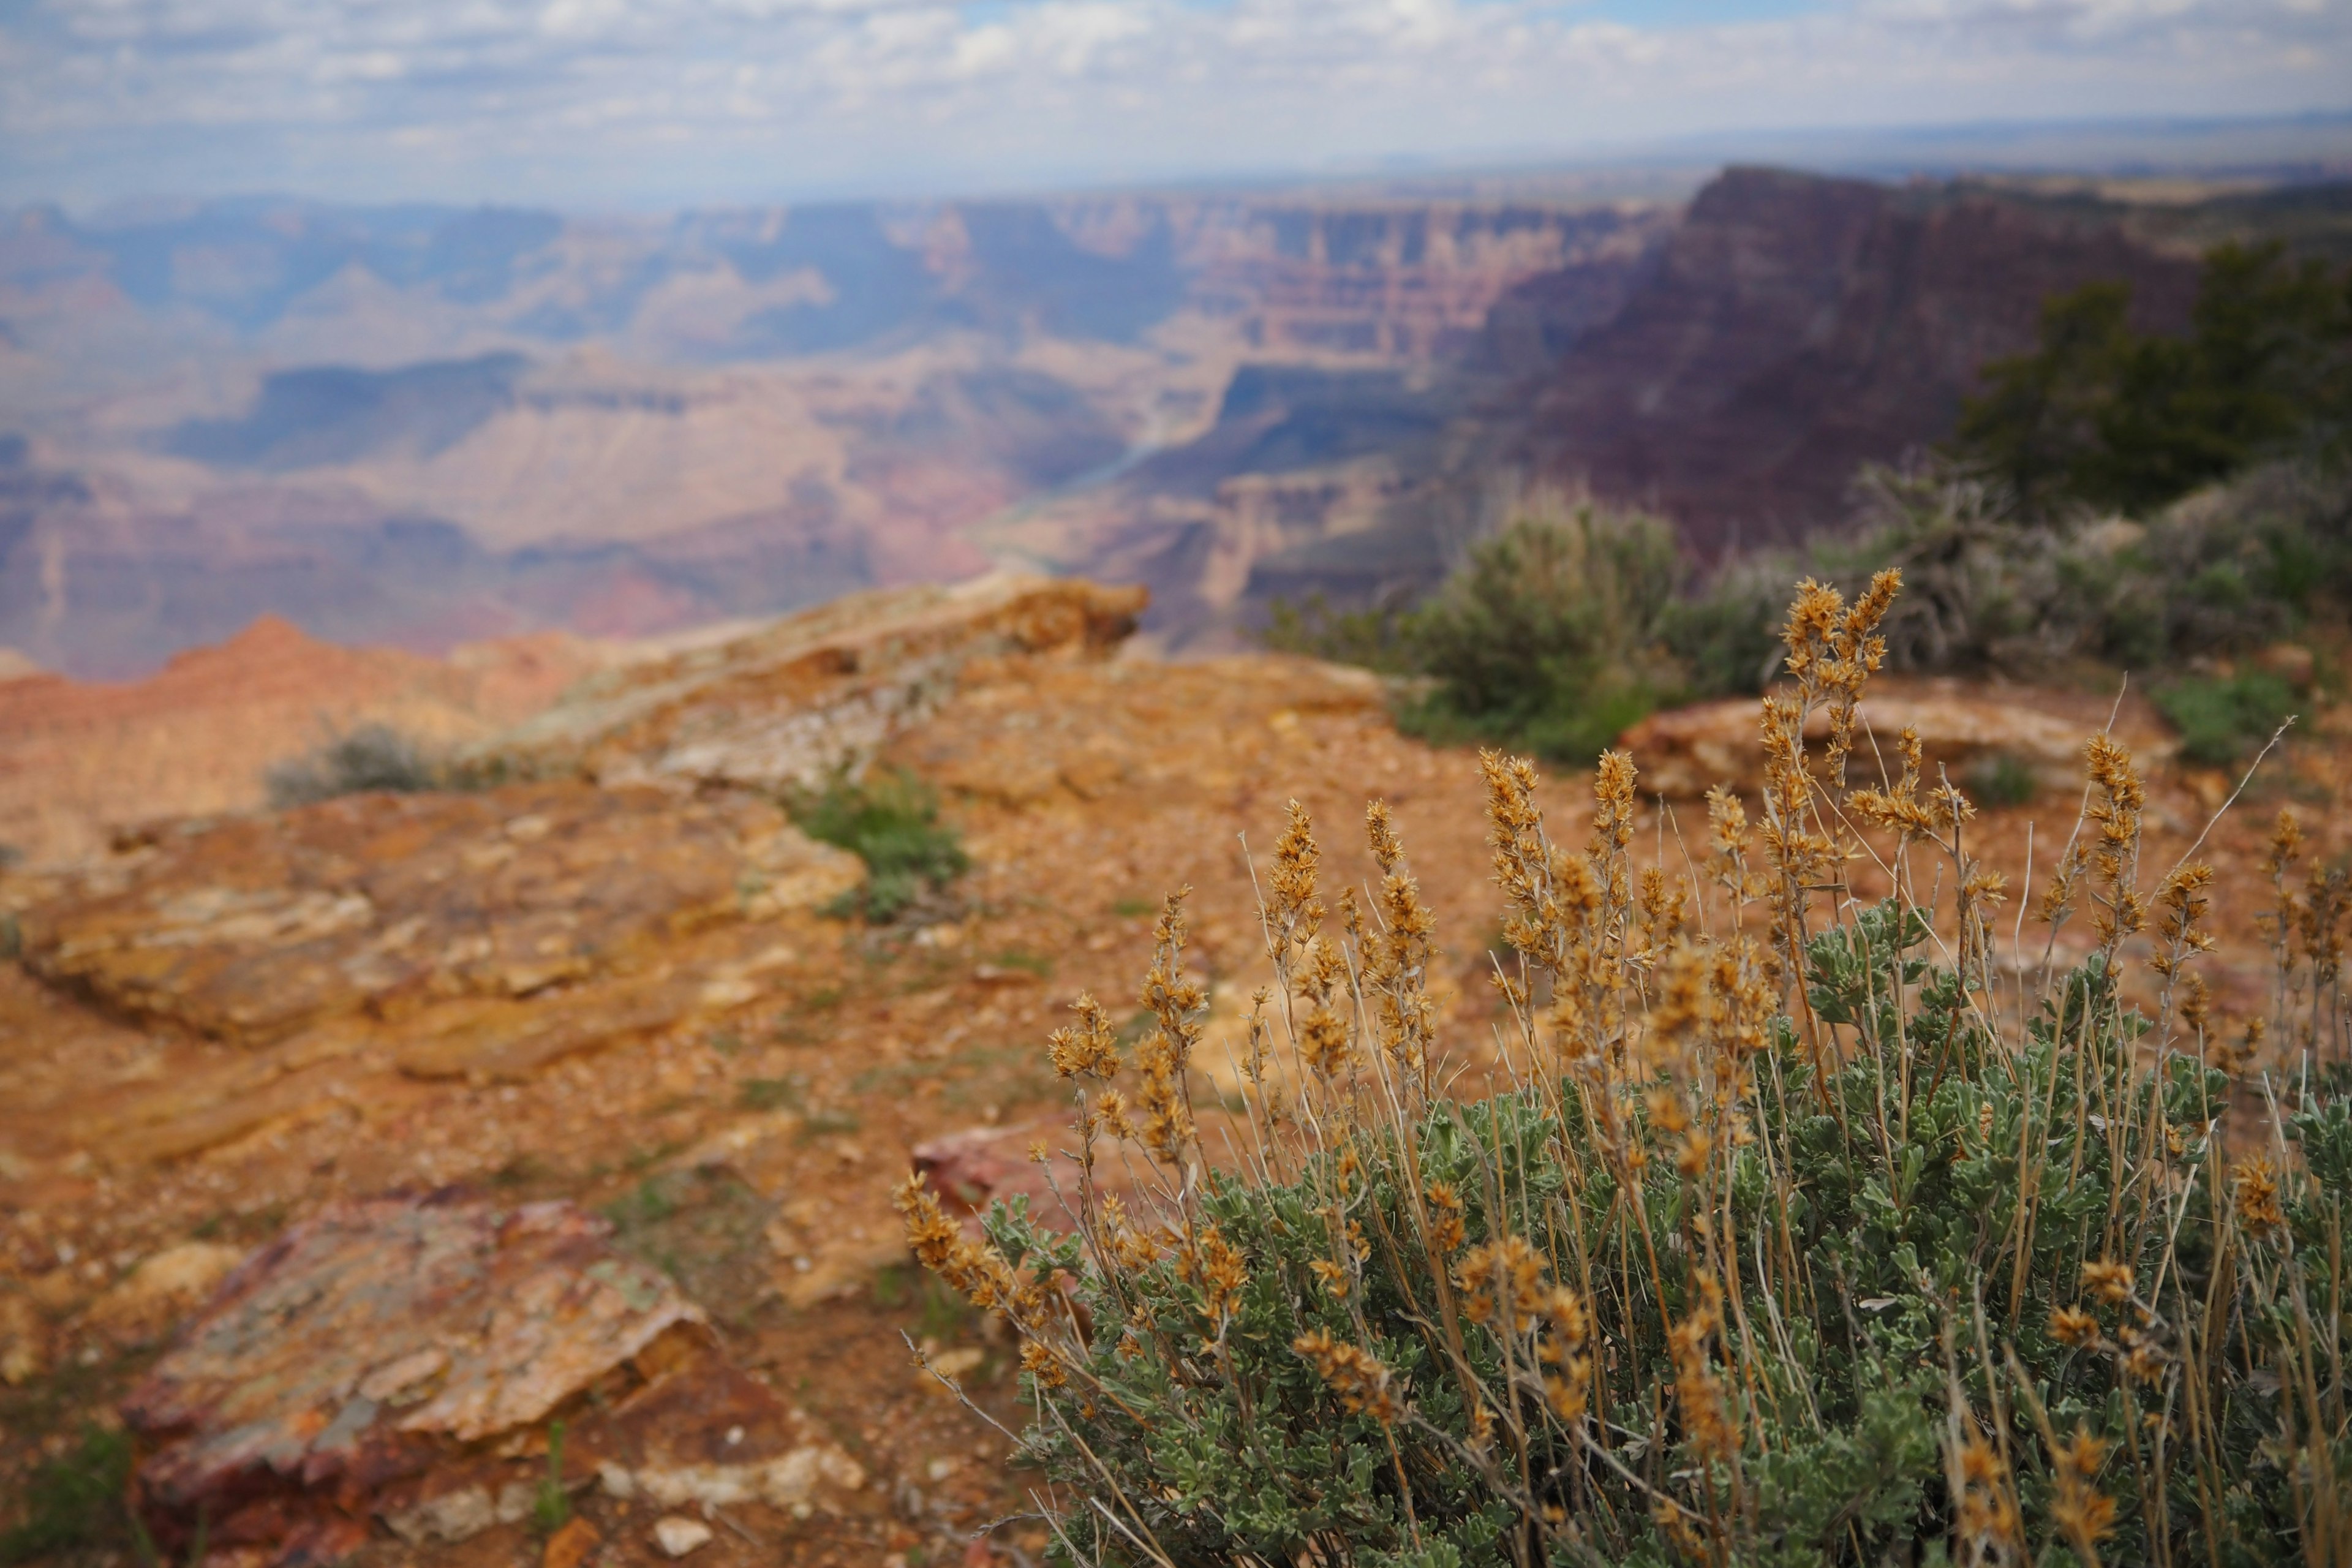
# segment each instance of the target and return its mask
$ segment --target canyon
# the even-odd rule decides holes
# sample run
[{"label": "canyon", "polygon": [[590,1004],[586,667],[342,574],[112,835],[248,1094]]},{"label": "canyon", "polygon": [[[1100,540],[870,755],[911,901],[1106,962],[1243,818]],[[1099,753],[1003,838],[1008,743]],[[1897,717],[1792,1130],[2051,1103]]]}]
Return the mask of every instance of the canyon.
[{"label": "canyon", "polygon": [[1262,195],[1161,195],[688,213],[662,220],[246,200],[74,217],[35,207],[0,219],[0,635],[18,659],[88,679],[124,679],[275,613],[324,639],[430,651],[546,629],[622,639],[785,610],[866,587],[956,580],[997,564],[1143,583],[1153,591],[1146,645],[1194,654],[1244,646],[1276,597],[1362,603],[1419,593],[1532,489],[1585,491],[1672,516],[1695,558],[1837,523],[1853,470],[1941,439],[1983,362],[2029,346],[2045,297],[2097,279],[2130,281],[2145,327],[2182,321],[2204,246],[2274,233],[2321,255],[2352,248],[2345,187],[2203,188],[1953,181],[1895,184],[1738,167],[1705,180],[1558,180],[1446,196],[1349,188]]},{"label": "canyon", "polygon": [[1139,196],[1054,202],[824,206],[621,221],[515,212],[333,208],[294,203],[224,203],[77,221],[48,208],[17,212],[0,224],[0,645],[76,677],[120,679],[274,612],[331,641],[384,641],[421,650],[551,626],[592,636],[635,636],[818,602],[857,588],[961,578],[990,563],[965,532],[1008,508],[1101,475],[1205,428],[1237,366],[1255,361],[1429,366],[1457,357],[1482,331],[1495,300],[1531,275],[1577,268],[1600,311],[1624,289],[1672,212],[1655,199],[1399,202]]}]

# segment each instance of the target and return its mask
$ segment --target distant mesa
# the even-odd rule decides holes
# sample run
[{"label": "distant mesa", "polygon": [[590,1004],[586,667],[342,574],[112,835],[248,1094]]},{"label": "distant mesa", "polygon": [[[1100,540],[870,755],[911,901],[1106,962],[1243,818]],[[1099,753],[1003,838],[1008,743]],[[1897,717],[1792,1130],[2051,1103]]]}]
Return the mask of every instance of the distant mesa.
[{"label": "distant mesa", "polygon": [[464,360],[426,362],[384,372],[344,366],[314,366],[278,372],[267,376],[253,408],[240,419],[184,421],[164,437],[163,447],[173,455],[212,464],[280,471],[350,462],[396,452],[429,457],[445,450],[513,403],[516,384],[530,363],[518,353],[498,353]]}]

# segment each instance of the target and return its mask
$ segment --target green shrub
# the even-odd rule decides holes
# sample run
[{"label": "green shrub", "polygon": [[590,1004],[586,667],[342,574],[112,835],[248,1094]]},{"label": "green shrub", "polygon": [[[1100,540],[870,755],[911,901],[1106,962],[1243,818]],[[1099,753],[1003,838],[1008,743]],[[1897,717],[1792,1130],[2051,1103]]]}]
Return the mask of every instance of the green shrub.
[{"label": "green shrub", "polygon": [[415,793],[444,787],[444,767],[412,738],[383,723],[366,723],[333,738],[303,757],[270,767],[265,778],[271,805],[281,809],[310,804],[346,795],[375,791]]},{"label": "green shrub", "polygon": [[2095,283],[2047,301],[2035,352],[1984,365],[1985,393],[1966,404],[1958,426],[1958,447],[1998,473],[2038,512],[2072,500],[2142,514],[2263,459],[2342,447],[2352,416],[2352,271],[2339,278],[2319,260],[2293,261],[2278,244],[2221,247],[2207,256],[2188,337],[2143,335],[2128,326],[2131,289],[2119,281]]},{"label": "green shrub", "polygon": [[780,1079],[755,1078],[744,1080],[740,1086],[738,1100],[740,1109],[755,1111],[783,1110],[800,1110],[803,1108],[809,1083],[806,1075],[795,1073]]},{"label": "green shrub", "polygon": [[79,1444],[62,1455],[41,1462],[29,1478],[24,1496],[27,1505],[21,1521],[0,1533],[0,1565],[60,1558],[69,1553],[121,1552],[127,1549],[142,1563],[151,1564],[158,1561],[154,1548],[128,1502],[133,1455],[128,1434],[88,1426]]},{"label": "green shrub", "polygon": [[[1491,846],[1508,920],[1500,1089],[1481,1099],[1446,1050],[1429,994],[1436,939],[1384,807],[1368,812],[1377,908],[1322,903],[1312,827],[1297,805],[1260,883],[1274,977],[1239,1044],[1247,1105],[1223,1131],[1195,1121],[1191,1086],[1208,993],[1185,969],[1181,901],[1168,900],[1141,995],[1154,1026],[1129,1054],[1091,997],[1049,1044],[1055,1070],[1083,1086],[1066,1234],[1021,1202],[992,1205],[976,1244],[913,1178],[898,1194],[919,1258],[1018,1334],[1030,1419],[1019,1458],[1040,1468],[1059,1563],[1192,1564],[2343,1563],[2352,1552],[2352,1405],[2340,1370],[2352,1339],[2341,1261],[2352,1178],[2352,1074],[2324,1068],[2271,1086],[2283,1115],[2265,1125],[2234,1112],[2233,1055],[2195,974],[2211,873],[2186,866],[2138,889],[2142,785],[2107,736],[2090,742],[2089,833],[2100,839],[2043,910],[2095,926],[2089,956],[2061,974],[1996,961],[1993,887],[1964,851],[1960,811],[1910,757],[1895,785],[1833,792],[1804,756],[1807,710],[1849,711],[1889,584],[1856,605],[1809,591],[1790,616],[1795,696],[1768,712],[1767,835],[1719,795],[1703,879],[1716,918],[1690,919],[1692,889],[1634,863],[1633,764],[1604,757],[1580,853],[1547,836],[1532,766],[1486,754]],[[2352,1053],[2328,931],[2343,916],[2340,880],[2294,895],[2295,832],[2279,832],[2280,1045],[2327,1064]],[[1843,878],[1861,855],[1846,822],[1867,825],[1905,871],[1894,898],[1864,906]],[[1094,1174],[1145,1167],[1127,1207]],[[1223,1133],[1243,1152],[1213,1166]]]},{"label": "green shrub", "polygon": [[868,880],[851,899],[852,905],[869,921],[886,923],[945,888],[970,867],[957,830],[940,821],[938,796],[929,784],[909,773],[893,770],[856,781],[838,776],[821,791],[794,791],[786,796],[786,805],[796,823],[814,838],[856,852],[867,867]]},{"label": "green shrub", "polygon": [[[1589,762],[1628,725],[1688,689],[1669,639],[1678,631],[1704,655],[1738,663],[1755,650],[1703,609],[1679,613],[1675,591],[1681,572],[1672,527],[1658,519],[1538,498],[1496,534],[1473,546],[1467,558],[1423,605],[1340,611],[1312,596],[1301,606],[1277,603],[1262,639],[1270,647],[1423,679],[1397,699],[1399,728],[1439,744],[1504,741],[1548,757]],[[1717,655],[1718,640],[1734,651]]]},{"label": "green shrub", "polygon": [[1549,755],[1587,760],[1654,702],[1658,691],[1675,683],[1658,646],[1680,572],[1671,526],[1645,515],[1604,512],[1588,506],[1532,510],[1474,548],[1467,562],[1417,614],[1412,633],[1418,670],[1436,679],[1438,704],[1484,734],[1520,741]]},{"label": "green shrub", "polygon": [[1816,540],[1804,559],[1810,572],[1853,592],[1883,569],[1902,570],[1907,589],[1884,628],[1890,669],[1939,673],[1995,669],[2042,679],[2071,660],[2096,660],[2142,671],[2168,669],[2193,658],[2244,653],[2294,632],[2314,615],[2339,614],[2352,595],[2352,489],[2342,469],[2316,460],[2267,464],[2160,510],[2141,522],[2073,514],[2037,521],[2020,510],[2007,489],[1947,459],[1922,458],[1899,468],[1866,468],[1857,481],[1857,529],[1846,537]]},{"label": "green shrub", "polygon": [[1387,674],[1412,674],[1418,669],[1412,638],[1413,618],[1408,606],[1393,602],[1357,610],[1336,609],[1318,592],[1297,605],[1278,598],[1270,605],[1269,621],[1259,638],[1269,648],[1369,668]]},{"label": "green shrub", "polygon": [[1687,694],[1695,699],[1760,692],[1777,671],[1780,655],[1780,625],[1786,584],[1801,574],[1785,552],[1762,552],[1728,561],[1691,594],[1669,604],[1663,618],[1662,638],[1682,674]]},{"label": "green shrub", "polygon": [[2294,693],[2282,679],[2258,670],[2223,679],[2187,679],[2157,689],[2155,702],[2181,733],[2181,754],[2189,761],[2223,767],[2257,751],[2294,710]]},{"label": "green shrub", "polygon": [[530,1516],[532,1528],[542,1535],[551,1535],[563,1527],[572,1517],[572,1499],[562,1479],[562,1456],[566,1429],[564,1422],[558,1420],[550,1423],[544,1473],[533,1489]]},{"label": "green shrub", "polygon": [[1968,769],[1963,781],[1971,796],[1980,804],[2011,808],[2030,803],[2039,794],[2039,782],[2032,766],[2011,753],[1998,752],[1981,758]]}]

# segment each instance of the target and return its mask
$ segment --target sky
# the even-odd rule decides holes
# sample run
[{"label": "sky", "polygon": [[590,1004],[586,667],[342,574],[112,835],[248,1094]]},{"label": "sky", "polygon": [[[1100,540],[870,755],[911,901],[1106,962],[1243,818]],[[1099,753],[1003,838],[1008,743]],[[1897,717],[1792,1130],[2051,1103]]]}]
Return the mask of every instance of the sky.
[{"label": "sky", "polygon": [[490,201],[614,209],[839,195],[921,195],[1598,157],[1682,138],[1732,140],[1746,132],[1992,121],[2261,116],[2352,109],[2352,0],[0,0],[0,199],[68,202],[268,192],[353,200]]}]

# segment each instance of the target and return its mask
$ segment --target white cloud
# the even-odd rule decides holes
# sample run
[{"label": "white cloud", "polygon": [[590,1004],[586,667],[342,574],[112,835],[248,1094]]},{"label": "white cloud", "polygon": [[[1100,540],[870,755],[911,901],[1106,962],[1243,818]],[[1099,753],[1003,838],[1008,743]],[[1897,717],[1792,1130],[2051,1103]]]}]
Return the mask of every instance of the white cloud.
[{"label": "white cloud", "polygon": [[949,0],[27,0],[0,20],[0,133],[13,147],[0,189],[15,195],[289,185],[361,195],[451,195],[573,202],[736,192],[742,195],[855,181],[1020,184],[1027,180],[1518,149],[1538,151],[1719,128],[2088,115],[2257,113],[2352,103],[2352,0],[1851,0],[1845,8],[1714,26],[1647,26],[1514,0],[993,0],[966,8]]}]

